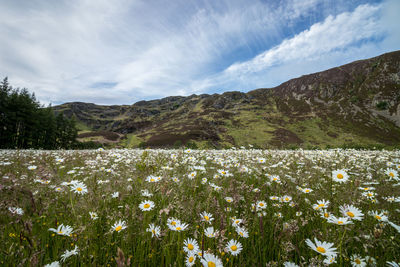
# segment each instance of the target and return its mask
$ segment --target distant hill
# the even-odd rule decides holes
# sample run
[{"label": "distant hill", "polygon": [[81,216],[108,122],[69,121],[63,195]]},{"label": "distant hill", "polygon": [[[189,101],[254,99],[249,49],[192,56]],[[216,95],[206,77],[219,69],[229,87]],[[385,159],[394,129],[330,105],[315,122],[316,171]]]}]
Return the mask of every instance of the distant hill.
[{"label": "distant hill", "polygon": [[372,145],[376,144],[389,145],[400,145],[400,50],[369,59],[357,61],[338,67],[290,80],[274,88],[264,88],[251,91],[247,93],[236,92],[208,95],[174,96],[152,101],[141,101],[131,105],[104,106],[79,102],[67,103],[53,107],[56,113],[62,112],[69,117],[75,116],[82,130],[90,131],[113,132],[118,134],[118,144],[125,147],[148,146],[152,147],[177,146],[189,143],[201,147],[216,147],[239,146],[251,144],[261,148],[305,147],[334,147],[350,144]]}]

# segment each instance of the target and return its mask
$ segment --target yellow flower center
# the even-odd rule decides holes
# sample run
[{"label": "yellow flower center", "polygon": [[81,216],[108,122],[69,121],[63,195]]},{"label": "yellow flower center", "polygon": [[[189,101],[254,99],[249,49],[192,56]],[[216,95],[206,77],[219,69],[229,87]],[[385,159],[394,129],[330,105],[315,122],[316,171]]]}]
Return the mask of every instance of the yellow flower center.
[{"label": "yellow flower center", "polygon": [[177,227],[176,230],[180,231],[182,228],[181,227]]},{"label": "yellow flower center", "polygon": [[345,213],[350,217],[354,217],[355,216],[354,213],[353,213],[349,211]]},{"label": "yellow flower center", "polygon": [[286,196],[285,201],[289,201],[289,198],[287,197]]},{"label": "yellow flower center", "polygon": [[343,177],[343,174],[339,173],[338,175],[337,173],[337,178],[339,179],[343,179],[344,175]]},{"label": "yellow flower center", "polygon": [[394,177],[394,173],[392,171],[391,173],[390,171],[389,176]]},{"label": "yellow flower center", "polygon": [[116,227],[115,230],[116,231],[118,232],[119,231],[122,229],[122,226],[120,225]]},{"label": "yellow flower center", "polygon": [[187,246],[189,250],[193,250],[194,248],[195,247],[191,244],[187,244],[189,245]]},{"label": "yellow flower center", "polygon": [[324,217],[328,218],[329,217],[329,213],[324,213]]},{"label": "yellow flower center", "polygon": [[383,219],[382,218],[381,216],[377,215],[375,215],[375,218],[379,220]]},{"label": "yellow flower center", "polygon": [[326,205],[322,203],[320,204],[315,208],[318,209],[325,206]]},{"label": "yellow flower center", "polygon": [[341,224],[343,224],[343,221],[338,221],[337,223],[340,225]]},{"label": "yellow flower center", "polygon": [[325,248],[319,246],[315,249],[319,252],[322,253],[326,253],[326,252]]},{"label": "yellow flower center", "polygon": [[307,193],[311,191],[308,189],[305,190],[306,194]]},{"label": "yellow flower center", "polygon": [[274,176],[273,181],[277,181],[279,179],[275,177]]},{"label": "yellow flower center", "polygon": [[81,189],[83,188],[79,187],[78,186],[77,191],[81,192],[83,190]]},{"label": "yellow flower center", "polygon": [[368,193],[368,196],[373,196],[373,194],[372,193]]},{"label": "yellow flower center", "polygon": [[154,182],[155,182],[155,179],[154,178],[150,178],[152,179],[149,181]]},{"label": "yellow flower center", "polygon": [[259,206],[263,207],[265,205],[263,203],[259,203]]},{"label": "yellow flower center", "polygon": [[177,222],[173,221],[172,220],[171,225],[175,226],[177,224],[175,223]]},{"label": "yellow flower center", "polygon": [[208,267],[216,267],[216,264],[214,262],[210,261],[208,263]]},{"label": "yellow flower center", "polygon": [[208,221],[209,219],[210,218],[206,215],[205,214],[204,219]]},{"label": "yellow flower center", "polygon": [[244,236],[243,232],[239,232],[240,235],[243,236]]},{"label": "yellow flower center", "polygon": [[235,245],[234,245],[230,247],[232,251],[236,251],[237,250],[237,246]]},{"label": "yellow flower center", "polygon": [[150,204],[146,203],[145,205],[144,203],[144,208],[146,209],[150,207]]},{"label": "yellow flower center", "polygon": [[188,258],[190,259],[188,259],[191,264],[194,260],[194,257],[192,256],[190,257]]},{"label": "yellow flower center", "polygon": [[360,259],[356,258],[358,259],[355,259],[355,263],[357,264],[361,264],[361,263]]},{"label": "yellow flower center", "polygon": [[238,220],[236,220],[235,223],[237,224],[241,221]]},{"label": "yellow flower center", "polygon": [[58,234],[63,234],[63,231],[58,231]]}]

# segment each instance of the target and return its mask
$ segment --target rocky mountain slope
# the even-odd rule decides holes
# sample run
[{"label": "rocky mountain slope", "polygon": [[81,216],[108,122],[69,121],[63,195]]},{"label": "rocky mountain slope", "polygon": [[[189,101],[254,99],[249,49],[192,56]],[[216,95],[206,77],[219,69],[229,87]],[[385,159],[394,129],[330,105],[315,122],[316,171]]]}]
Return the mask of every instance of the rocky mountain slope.
[{"label": "rocky mountain slope", "polygon": [[247,93],[236,92],[208,95],[174,96],[152,101],[141,101],[132,105],[114,106],[104,106],[79,102],[67,103],[54,107],[55,113],[62,112],[69,117],[75,116],[82,130],[116,132],[122,137],[120,145],[134,147],[139,145],[150,146],[177,146],[188,142],[195,143],[199,147],[215,147],[238,146],[250,144],[263,148],[277,148],[294,146],[305,147],[316,146],[320,147],[333,146],[340,146],[344,144],[373,144],[396,145],[400,144],[400,50],[369,59],[357,61],[335,68],[290,80],[274,88],[264,88],[251,91]]}]

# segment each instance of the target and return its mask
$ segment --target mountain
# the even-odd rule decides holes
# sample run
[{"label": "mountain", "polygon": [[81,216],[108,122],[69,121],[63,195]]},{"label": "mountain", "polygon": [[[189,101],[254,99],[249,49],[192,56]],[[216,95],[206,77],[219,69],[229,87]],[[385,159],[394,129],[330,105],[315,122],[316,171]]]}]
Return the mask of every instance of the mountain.
[{"label": "mountain", "polygon": [[85,140],[102,136],[103,141],[111,140],[106,135],[114,135],[114,142],[121,146],[134,147],[140,145],[154,147],[171,146],[190,143],[200,147],[216,147],[239,146],[251,144],[262,148],[343,146],[347,144],[378,145],[400,145],[400,50],[376,57],[351,63],[324,71],[295,78],[273,88],[263,88],[244,93],[236,91],[210,95],[173,96],[151,101],[141,101],[132,105],[106,106],[78,102],[68,103],[53,107],[56,113],[62,112],[69,117],[75,117],[81,130],[87,130],[81,137]]}]

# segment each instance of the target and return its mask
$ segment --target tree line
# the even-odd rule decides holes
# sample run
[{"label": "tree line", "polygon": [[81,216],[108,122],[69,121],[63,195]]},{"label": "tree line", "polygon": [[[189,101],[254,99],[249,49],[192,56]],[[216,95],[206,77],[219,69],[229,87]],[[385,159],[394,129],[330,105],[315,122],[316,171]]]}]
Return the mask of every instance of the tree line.
[{"label": "tree line", "polygon": [[78,145],[76,140],[77,136],[77,131],[75,119],[68,119],[61,114],[55,115],[51,107],[44,107],[36,99],[34,93],[29,93],[27,89],[14,88],[9,84],[7,76],[0,84],[0,148],[5,149],[24,149],[28,148],[43,149],[47,149],[74,148]]}]

